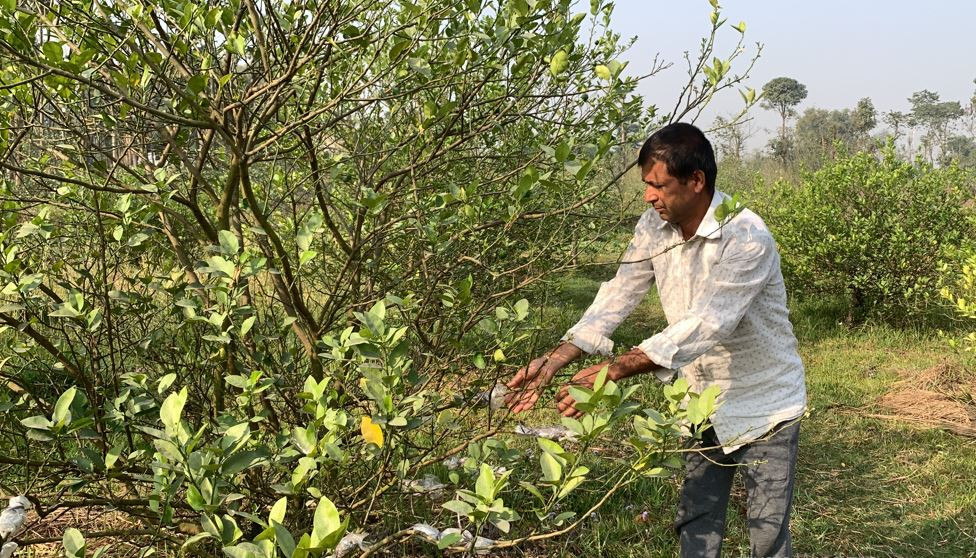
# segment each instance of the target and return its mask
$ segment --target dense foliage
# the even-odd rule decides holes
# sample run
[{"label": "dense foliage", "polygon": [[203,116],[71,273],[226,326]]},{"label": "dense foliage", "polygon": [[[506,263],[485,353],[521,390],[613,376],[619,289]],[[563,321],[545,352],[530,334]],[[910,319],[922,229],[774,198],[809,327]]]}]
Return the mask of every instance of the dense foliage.
[{"label": "dense foliage", "polygon": [[[515,452],[500,438],[498,413],[478,411],[470,401],[534,352],[532,309],[518,292],[574,258],[583,245],[614,225],[605,194],[615,179],[603,169],[621,158],[615,137],[623,121],[641,128],[694,113],[717,91],[740,83],[730,64],[740,53],[745,24],[729,29],[717,12],[673,113],[658,117],[633,94],[637,79],[624,76],[619,38],[607,29],[613,4],[593,0],[578,14],[569,0],[345,2],[192,1],[17,0],[0,2],[0,76],[6,91],[0,105],[2,341],[4,484],[30,495],[42,516],[64,508],[107,505],[129,516],[133,535],[202,554],[306,556],[329,552],[348,529],[369,530],[378,548],[402,541],[416,517],[503,536],[528,517],[520,536],[549,536],[569,527],[578,510],[558,509],[572,490],[590,478],[581,460],[588,444],[612,424],[631,419],[639,407],[614,384],[576,395],[591,412],[581,421],[565,422],[581,441],[574,453],[542,439],[540,452]],[[704,421],[716,394],[680,410],[681,386],[669,389],[671,408],[634,416],[633,448],[605,489],[608,495],[637,474],[664,474],[683,418]],[[468,459],[447,478],[459,489],[449,506],[403,511],[404,486],[461,451]],[[725,60],[712,52],[718,29],[741,39]],[[433,541],[446,546],[462,544],[458,533]]]},{"label": "dense foliage", "polygon": [[974,194],[974,176],[954,166],[938,168],[923,162],[913,163],[900,160],[890,145],[879,154],[861,153],[842,157],[817,171],[805,173],[796,185],[782,181],[757,196],[753,203],[770,226],[780,247],[784,274],[791,292],[806,295],[826,294],[847,296],[855,318],[872,316],[896,320],[924,314],[937,299],[940,264],[945,256],[974,238],[973,226],[967,219],[966,203]]},{"label": "dense foliage", "polygon": [[[961,343],[963,351],[976,352],[976,247],[969,245],[960,251],[958,256],[942,267],[946,275],[946,284],[939,290],[942,297],[950,303],[956,315],[965,322]],[[960,345],[958,340],[952,339],[951,344],[955,346]]]}]

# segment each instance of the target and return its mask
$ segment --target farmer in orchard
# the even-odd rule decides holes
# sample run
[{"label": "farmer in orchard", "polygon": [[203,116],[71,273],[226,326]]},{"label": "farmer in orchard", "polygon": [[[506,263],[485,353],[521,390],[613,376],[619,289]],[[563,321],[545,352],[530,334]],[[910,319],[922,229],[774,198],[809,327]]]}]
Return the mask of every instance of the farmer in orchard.
[{"label": "farmer in orchard", "polygon": [[[558,346],[519,371],[508,384],[507,406],[515,413],[530,409],[556,373],[584,353],[609,355],[614,345],[609,336],[638,304],[654,281],[669,325],[609,363],[601,363],[578,372],[570,383],[591,388],[600,369],[608,364],[608,378],[616,381],[649,371],[665,382],[678,369],[696,393],[714,385],[721,389],[711,427],[701,433],[700,451],[686,454],[686,472],[674,526],[679,537],[682,556],[719,557],[724,533],[726,510],[734,474],[741,469],[748,492],[748,525],[753,557],[791,556],[789,521],[794,482],[799,423],[806,401],[804,374],[786,304],[786,293],[775,242],[763,221],[746,208],[726,220],[717,220],[715,211],[727,197],[715,189],[717,170],[713,148],[703,133],[691,124],[673,123],[657,131],[643,145],[637,157],[649,208],[641,217],[615,277],[602,284],[591,305]],[[558,410],[565,416],[581,415],[564,385],[556,397]]]}]

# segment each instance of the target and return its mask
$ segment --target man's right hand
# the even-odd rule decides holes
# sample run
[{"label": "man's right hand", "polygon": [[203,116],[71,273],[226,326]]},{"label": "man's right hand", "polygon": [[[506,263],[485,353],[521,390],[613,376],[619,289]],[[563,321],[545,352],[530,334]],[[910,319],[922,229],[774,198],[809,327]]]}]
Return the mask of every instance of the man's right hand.
[{"label": "man's right hand", "polygon": [[506,397],[506,404],[513,413],[517,413],[531,409],[539,398],[542,391],[560,369],[579,357],[583,353],[580,349],[570,343],[563,343],[547,356],[534,359],[527,366],[522,368],[506,385],[511,391]]}]

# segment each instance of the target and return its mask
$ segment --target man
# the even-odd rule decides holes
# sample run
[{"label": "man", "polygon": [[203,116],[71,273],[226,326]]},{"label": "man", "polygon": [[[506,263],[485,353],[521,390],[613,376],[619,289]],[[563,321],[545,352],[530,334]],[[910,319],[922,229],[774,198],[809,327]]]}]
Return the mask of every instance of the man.
[{"label": "man", "polygon": [[[719,223],[714,211],[727,196],[715,190],[716,166],[713,149],[704,134],[691,124],[675,123],[656,131],[641,148],[638,162],[646,188],[644,200],[653,206],[642,215],[615,277],[601,286],[592,304],[555,349],[521,369],[509,383],[508,407],[515,413],[532,408],[544,387],[559,370],[585,353],[610,354],[613,344],[609,337],[656,281],[668,326],[609,364],[608,377],[614,381],[651,371],[663,380],[671,377],[670,369],[679,369],[695,392],[716,384],[721,390],[711,427],[702,433],[701,448],[723,447],[689,454],[674,527],[679,537],[682,556],[720,557],[728,499],[734,474],[741,468],[748,493],[748,524],[753,557],[791,556],[789,524],[800,418],[806,405],[804,373],[786,306],[786,296],[776,245],[762,220],[747,208]],[[607,362],[577,372],[570,383],[591,387],[599,371]],[[565,386],[556,395],[558,411],[567,416],[579,416]]]}]

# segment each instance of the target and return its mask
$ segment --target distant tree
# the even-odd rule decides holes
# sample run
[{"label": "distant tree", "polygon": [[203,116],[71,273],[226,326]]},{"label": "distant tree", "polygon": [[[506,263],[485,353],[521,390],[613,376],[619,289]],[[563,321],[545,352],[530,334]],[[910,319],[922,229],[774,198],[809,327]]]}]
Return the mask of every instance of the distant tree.
[{"label": "distant tree", "polygon": [[[970,99],[967,107],[964,107],[964,115],[967,130],[970,136],[976,138],[976,90]],[[976,78],[972,81],[976,84]]]},{"label": "distant tree", "polygon": [[782,120],[780,137],[785,139],[787,132],[786,126],[787,118],[795,114],[794,107],[807,97],[808,92],[806,86],[792,78],[784,77],[777,77],[766,83],[763,87],[763,98],[762,107],[770,110],[774,110],[778,112]]},{"label": "distant tree", "polygon": [[954,162],[964,167],[972,167],[976,166],[976,140],[970,136],[960,135],[954,135],[948,139],[946,146],[947,150],[943,157],[944,162]]},{"label": "distant tree", "polygon": [[947,144],[953,123],[962,117],[964,113],[962,106],[958,101],[941,101],[938,93],[926,90],[916,92],[908,99],[912,107],[911,123],[926,130],[922,142],[930,162],[935,162],[935,149],[939,152],[940,156],[947,154]]},{"label": "distant tree", "polygon": [[910,121],[910,115],[899,111],[890,111],[885,113],[882,118],[885,124],[892,128],[892,134],[896,143],[904,133],[903,129],[909,125]]},{"label": "distant tree", "polygon": [[735,118],[726,118],[722,116],[717,116],[714,121],[711,134],[715,139],[715,146],[721,158],[737,161],[742,159],[744,148],[744,143],[752,134],[743,121]]},{"label": "distant tree", "polygon": [[877,125],[877,112],[870,98],[866,97],[859,100],[854,110],[851,115],[851,122],[855,133],[861,140],[866,139],[868,135]]},{"label": "distant tree", "polygon": [[782,136],[775,136],[770,139],[767,146],[773,157],[781,162],[785,167],[792,160],[795,152],[795,143],[793,137],[789,134]]},{"label": "distant tree", "polygon": [[907,146],[903,148],[905,157],[911,157],[912,151],[912,118],[910,113],[898,111],[889,111],[884,113],[882,118],[884,123],[891,129],[890,135],[893,143],[898,145],[903,137],[907,137]]},{"label": "distant tree", "polygon": [[809,108],[798,118],[795,128],[796,151],[798,158],[811,168],[818,168],[822,162],[832,159],[836,154],[835,145],[839,143],[853,147],[857,140],[858,136],[852,111],[846,109],[842,110],[828,110],[816,108]]},{"label": "distant tree", "polygon": [[797,120],[794,132],[797,156],[810,167],[815,168],[825,161],[833,158],[837,155],[835,146],[839,143],[846,146],[852,151],[860,151],[869,147],[869,132],[877,126],[877,114],[872,102],[869,98],[862,98],[854,109],[830,110],[809,107]]}]

